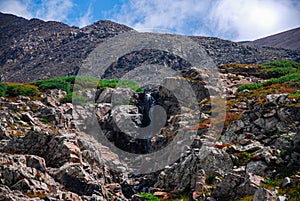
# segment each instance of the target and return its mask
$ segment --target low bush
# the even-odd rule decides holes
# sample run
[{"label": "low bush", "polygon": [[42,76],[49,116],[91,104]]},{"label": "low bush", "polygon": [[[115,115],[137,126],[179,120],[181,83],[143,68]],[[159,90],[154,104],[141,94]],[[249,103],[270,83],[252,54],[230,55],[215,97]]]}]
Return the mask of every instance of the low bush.
[{"label": "low bush", "polygon": [[7,86],[4,84],[0,82],[0,97],[5,97],[7,89]]},{"label": "low bush", "polygon": [[44,91],[54,89],[60,89],[66,91],[68,94],[71,90],[70,83],[69,83],[66,81],[65,81],[64,77],[60,77],[62,78],[55,78],[43,80],[36,81],[31,83],[39,87],[40,90]]},{"label": "low bush", "polygon": [[39,93],[38,87],[33,85],[28,84],[16,83],[5,83],[5,84],[7,88],[6,92],[6,96],[11,97],[15,97],[19,95],[27,96],[30,97],[34,97],[38,95]]},{"label": "low bush", "polygon": [[81,106],[85,105],[87,100],[86,97],[83,96],[75,93],[73,92],[69,93],[65,96],[65,97],[60,100],[61,103],[73,103],[77,105],[83,105]]},{"label": "low bush", "polygon": [[238,87],[237,91],[239,92],[247,89],[248,90],[252,90],[260,88],[264,85],[260,84],[254,83],[252,84],[245,84]]},{"label": "low bush", "polygon": [[279,84],[291,82],[299,82],[300,78],[300,72],[296,73],[295,73],[287,75],[277,78],[273,78],[267,81],[260,83],[246,84],[239,86],[237,90],[238,92],[242,91],[246,89],[250,90],[254,90],[260,88],[269,86],[275,84]]},{"label": "low bush", "polygon": [[138,194],[138,195],[144,198],[144,201],[159,201],[159,198],[153,195],[154,194],[145,193],[142,193]]},{"label": "low bush", "polygon": [[300,63],[288,60],[281,60],[283,61],[279,61],[267,62],[265,63],[260,65],[261,67],[266,68],[291,68],[300,69]]},{"label": "low bush", "polygon": [[103,90],[101,89],[109,88],[126,87],[130,88],[135,91],[140,92],[144,91],[140,88],[139,83],[136,82],[131,80],[121,80],[117,79],[107,80],[103,79],[105,80],[100,80],[98,84],[98,89]]},{"label": "low bush", "polygon": [[95,77],[85,76],[67,76],[63,77],[60,77],[43,80],[36,81],[31,83],[32,84],[38,86],[40,90],[45,91],[51,89],[60,89],[65,91],[69,93],[73,91],[74,84],[76,86],[76,90],[89,89],[98,87],[100,89],[109,88],[124,87],[128,87],[134,90],[135,91],[142,91],[138,83],[131,80],[122,80],[118,79],[106,80],[105,79],[101,80]]}]

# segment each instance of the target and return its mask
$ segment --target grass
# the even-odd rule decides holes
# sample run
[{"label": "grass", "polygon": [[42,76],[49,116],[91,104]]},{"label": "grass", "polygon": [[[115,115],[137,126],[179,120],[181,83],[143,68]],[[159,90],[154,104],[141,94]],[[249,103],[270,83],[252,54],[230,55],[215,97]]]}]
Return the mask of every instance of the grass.
[{"label": "grass", "polygon": [[2,91],[2,94],[5,94],[6,97],[15,97],[19,95],[27,96],[30,97],[34,97],[38,96],[39,92],[38,87],[34,85],[31,84],[19,83],[5,82],[4,85],[6,85],[6,92]]},{"label": "grass", "polygon": [[86,97],[83,96],[74,92],[70,92],[72,93],[68,93],[65,97],[60,100],[61,103],[73,103],[77,105],[81,105],[84,106],[87,100]]},{"label": "grass", "polygon": [[139,193],[138,195],[142,197],[143,199],[144,197],[144,201],[159,201],[159,198],[153,195],[154,194],[144,193]]},{"label": "grass", "polygon": [[81,90],[94,88],[98,87],[98,89],[112,88],[121,87],[128,87],[134,90],[135,91],[140,91],[142,90],[137,82],[130,80],[122,80],[118,79],[106,80],[105,79],[101,80],[95,77],[83,76],[65,76],[63,77],[59,77],[32,82],[31,84],[38,86],[41,91],[44,91],[52,89],[60,89],[65,91],[68,93],[72,93],[70,92],[74,91],[74,87],[76,87],[76,90]]},{"label": "grass", "polygon": [[236,154],[238,158],[238,165],[241,166],[245,165],[251,161],[252,157],[255,153],[256,152],[251,153],[245,152],[241,152]]},{"label": "grass", "polygon": [[138,92],[142,92],[144,90],[142,90],[137,82],[130,80],[125,80],[113,79],[111,80],[100,80],[100,82],[98,84],[98,88],[101,89],[109,88],[126,87],[131,88],[133,90]]},{"label": "grass", "polygon": [[39,118],[39,121],[45,124],[51,125],[49,124],[51,124],[48,119],[44,118]]},{"label": "grass", "polygon": [[296,72],[298,73],[289,74],[278,78],[273,78],[269,80],[262,83],[245,84],[238,87],[237,91],[239,92],[247,89],[248,90],[253,90],[258,89],[264,87],[270,86],[275,84],[279,84],[291,82],[299,82],[300,80],[300,72]]},{"label": "grass", "polygon": [[237,201],[252,201],[254,197],[253,195],[249,195],[247,196],[246,196],[239,200]]},{"label": "grass", "polygon": [[291,98],[296,98],[300,97],[300,90],[296,92],[291,94],[290,95]]},{"label": "grass", "polygon": [[[118,79],[108,80],[100,80],[96,77],[82,76],[65,76],[63,77],[58,77],[42,80],[35,81],[28,84],[26,83],[12,83],[8,82],[2,83],[0,81],[0,96],[4,97],[13,98],[17,97],[19,95],[27,96],[33,98],[38,99],[38,95],[42,92],[54,89],[58,89],[66,91],[67,95],[61,99],[61,103],[73,103],[81,105],[85,105],[87,98],[76,92],[83,90],[97,88],[100,90],[107,88],[128,87],[137,92],[142,92],[142,90],[137,82],[130,80],[122,80]],[[76,87],[76,89],[73,88]]]},{"label": "grass", "polygon": [[0,97],[4,97],[6,95],[7,87],[6,85],[0,82]]},{"label": "grass", "polygon": [[245,90],[245,89],[252,90],[258,89],[264,87],[270,86],[274,84],[280,84],[290,82],[294,82],[299,88],[300,78],[300,63],[295,62],[286,60],[281,61],[269,62],[260,65],[256,67],[257,74],[256,75],[257,77],[261,77],[265,79],[269,79],[270,80],[260,83],[247,84],[239,86],[237,90],[239,92]]}]

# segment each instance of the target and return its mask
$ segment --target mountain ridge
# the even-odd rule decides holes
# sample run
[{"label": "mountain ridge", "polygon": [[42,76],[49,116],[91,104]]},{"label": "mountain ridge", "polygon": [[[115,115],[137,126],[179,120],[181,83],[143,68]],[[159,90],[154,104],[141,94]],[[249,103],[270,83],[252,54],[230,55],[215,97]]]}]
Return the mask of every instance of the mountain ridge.
[{"label": "mountain ridge", "polygon": [[295,50],[300,51],[300,27],[292,29],[265,37],[252,41],[248,41],[242,44],[248,45],[259,46],[266,46],[278,48],[282,48]]},{"label": "mountain ridge", "polygon": [[[122,33],[133,30],[132,28],[110,21],[99,21],[93,24],[80,29],[77,27],[71,27],[63,23],[50,21],[46,22],[36,19],[27,20],[16,16],[0,13],[1,27],[0,36],[1,40],[0,57],[0,81],[26,82],[36,80],[60,76],[72,75],[76,74],[80,68],[83,61],[95,48],[108,38],[110,38]],[[244,46],[234,42],[210,37],[191,37],[189,37],[204,48],[217,65],[229,63],[259,63],[277,60],[282,60],[286,59],[296,61],[300,61],[300,55],[298,51],[266,47],[256,47]],[[119,68],[126,68],[133,64],[139,65],[142,63],[133,60],[126,63],[122,66],[116,66]],[[146,55],[143,60],[143,64],[153,64],[154,61]],[[167,56],[163,54],[164,61],[168,60]],[[125,55],[124,58],[131,57]]]}]

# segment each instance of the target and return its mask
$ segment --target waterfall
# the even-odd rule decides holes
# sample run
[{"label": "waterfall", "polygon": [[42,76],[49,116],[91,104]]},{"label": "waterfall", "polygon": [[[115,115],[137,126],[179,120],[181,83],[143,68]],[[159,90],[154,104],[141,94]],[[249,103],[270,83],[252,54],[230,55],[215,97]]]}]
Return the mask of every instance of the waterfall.
[{"label": "waterfall", "polygon": [[[141,107],[140,107],[142,115],[142,127],[147,127],[151,122],[151,118],[153,118],[153,111],[152,109],[155,104],[155,99],[152,95],[151,93],[145,93],[143,98],[141,102]],[[145,139],[145,148],[147,153],[151,152],[150,151],[151,145],[151,137]],[[149,136],[152,136],[152,133],[149,133]],[[150,129],[149,132],[151,131]]]},{"label": "waterfall", "polygon": [[142,101],[141,110],[142,116],[143,114],[142,125],[140,126],[145,127],[149,125],[151,120],[150,119],[151,108],[154,106],[155,102],[154,98],[152,97],[151,93],[146,93],[145,92],[144,97]]}]

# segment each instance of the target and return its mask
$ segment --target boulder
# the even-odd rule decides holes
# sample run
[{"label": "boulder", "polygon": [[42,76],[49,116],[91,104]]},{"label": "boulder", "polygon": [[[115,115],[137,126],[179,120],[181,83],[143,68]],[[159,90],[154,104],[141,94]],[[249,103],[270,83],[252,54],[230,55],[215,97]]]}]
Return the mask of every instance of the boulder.
[{"label": "boulder", "polygon": [[297,134],[293,137],[292,142],[292,146],[293,150],[299,153],[300,153],[300,128],[299,126]]},{"label": "boulder", "polygon": [[16,138],[12,140],[8,141],[6,145],[2,147],[2,151],[8,153],[17,153],[22,154],[26,153],[31,154],[35,154],[39,156],[44,158],[47,165],[51,167],[59,167],[65,163],[69,161],[74,162],[81,162],[81,154],[76,141],[72,135],[68,136],[57,136],[41,131],[39,127],[35,127],[26,135],[21,138]]},{"label": "boulder", "polygon": [[251,173],[256,175],[263,176],[265,175],[265,171],[268,167],[265,162],[261,161],[250,161],[246,166],[246,171],[247,173]]},{"label": "boulder", "polygon": [[59,104],[60,106],[60,100],[68,94],[64,91],[59,89],[52,89],[54,90],[50,90],[50,92],[46,94],[45,93],[44,103],[48,105],[48,106],[57,107]]},{"label": "boulder", "polygon": [[266,100],[268,104],[275,105],[279,105],[286,104],[290,103],[290,99],[289,101],[288,96],[289,94],[287,93],[283,93],[285,94],[271,94],[267,95]]},{"label": "boulder", "polygon": [[95,181],[95,179],[88,173],[78,164],[71,163],[67,163],[61,167],[53,172],[52,175],[55,179],[57,181],[63,185],[66,189],[75,193],[79,195],[90,195],[90,196],[94,193],[102,193],[102,189],[101,185],[104,184],[99,181]]},{"label": "boulder", "polygon": [[195,151],[193,150],[189,151],[187,155],[182,157],[179,163],[175,163],[171,166],[166,168],[161,172],[155,185],[155,187],[161,188],[167,191],[182,191],[194,189],[198,192],[205,192],[206,187],[205,182],[206,174],[212,174],[223,175],[230,170],[233,166],[232,160],[229,155],[225,151],[218,149],[214,147],[208,147],[204,146],[199,150]]},{"label": "boulder", "polygon": [[253,201],[276,201],[276,195],[275,195],[270,191],[264,188],[258,188],[260,189],[256,190],[253,198]]},{"label": "boulder", "polygon": [[237,193],[236,191],[239,186],[244,180],[243,176],[239,174],[235,173],[228,173],[224,178],[224,180],[218,184],[217,185],[215,189],[214,189],[212,193],[212,197],[217,199],[218,200],[232,200],[237,197]]},{"label": "boulder", "polygon": [[[50,193],[59,187],[59,186],[55,181],[49,174],[44,171],[45,165],[46,164],[32,164],[33,161],[39,161],[43,163],[43,159],[39,157],[31,155],[17,155],[7,154],[0,153],[0,160],[2,163],[1,172],[0,177],[1,175],[2,182],[13,190],[18,190],[24,193],[31,191],[41,191],[45,193]],[[42,172],[40,166],[42,166]]]},{"label": "boulder", "polygon": [[261,181],[265,180],[264,179],[263,177],[256,175],[255,175],[251,173],[246,173],[243,183],[239,185],[239,187],[237,189],[237,193],[238,197],[243,197],[247,195],[253,195],[256,191],[256,190],[260,188]]}]

